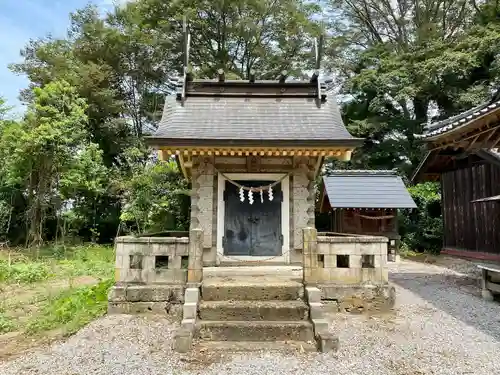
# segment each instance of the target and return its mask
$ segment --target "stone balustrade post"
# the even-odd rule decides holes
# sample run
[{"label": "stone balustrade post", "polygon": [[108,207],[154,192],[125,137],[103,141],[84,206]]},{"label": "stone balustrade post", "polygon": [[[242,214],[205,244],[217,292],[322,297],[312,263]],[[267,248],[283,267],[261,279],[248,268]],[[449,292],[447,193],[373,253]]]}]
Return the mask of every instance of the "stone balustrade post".
[{"label": "stone balustrade post", "polygon": [[190,229],[189,236],[189,248],[188,253],[189,257],[188,268],[188,273],[187,282],[192,284],[196,283],[197,284],[201,283],[203,278],[203,230],[198,228]]},{"label": "stone balustrade post", "polygon": [[317,230],[311,227],[303,228],[303,281],[305,285],[309,285],[317,283],[318,256],[317,248],[318,250],[317,239]]}]

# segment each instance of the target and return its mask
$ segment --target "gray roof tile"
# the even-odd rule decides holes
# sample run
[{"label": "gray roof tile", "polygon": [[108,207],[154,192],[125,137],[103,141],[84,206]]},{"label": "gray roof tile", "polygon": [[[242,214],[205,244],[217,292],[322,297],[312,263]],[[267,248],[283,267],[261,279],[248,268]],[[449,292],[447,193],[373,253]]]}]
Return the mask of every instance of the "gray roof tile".
[{"label": "gray roof tile", "polygon": [[424,139],[436,136],[466,125],[472,121],[491,112],[500,108],[500,99],[495,101],[490,101],[482,104],[469,110],[435,123],[433,123],[426,125],[424,133],[420,135],[415,135],[419,138]]},{"label": "gray roof tile", "polygon": [[173,96],[167,98],[159,128],[152,138],[219,140],[313,140],[355,140],[345,128],[337,105],[334,97],[329,97],[327,101],[318,107],[314,98],[300,97],[280,97],[276,98],[254,97],[216,97],[212,96],[198,97],[188,97],[183,105]]},{"label": "gray roof tile", "polygon": [[416,205],[407,190],[401,178],[392,171],[373,171],[361,170],[351,171],[333,171],[330,175],[323,178],[324,183],[330,204],[334,208],[416,208]]}]

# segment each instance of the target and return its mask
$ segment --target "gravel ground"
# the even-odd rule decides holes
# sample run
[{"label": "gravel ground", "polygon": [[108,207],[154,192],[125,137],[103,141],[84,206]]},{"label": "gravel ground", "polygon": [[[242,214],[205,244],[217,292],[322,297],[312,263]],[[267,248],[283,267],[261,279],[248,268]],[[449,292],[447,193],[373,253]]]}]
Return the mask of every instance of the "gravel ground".
[{"label": "gravel ground", "polygon": [[397,289],[397,306],[393,314],[375,316],[331,314],[331,329],[340,335],[341,347],[338,353],[319,354],[315,353],[244,353],[240,354],[197,352],[184,356],[172,353],[170,345],[175,325],[162,318],[118,315],[105,317],[93,323],[63,343],[57,343],[0,365],[0,375],[24,374],[71,375],[105,374],[109,375],[222,374],[330,374],[369,375],[373,374],[410,375],[447,374],[497,374],[500,368],[500,305],[496,302],[486,302],[480,299],[474,264],[464,264],[446,269],[436,265],[404,261],[397,265],[391,264],[391,278]]}]

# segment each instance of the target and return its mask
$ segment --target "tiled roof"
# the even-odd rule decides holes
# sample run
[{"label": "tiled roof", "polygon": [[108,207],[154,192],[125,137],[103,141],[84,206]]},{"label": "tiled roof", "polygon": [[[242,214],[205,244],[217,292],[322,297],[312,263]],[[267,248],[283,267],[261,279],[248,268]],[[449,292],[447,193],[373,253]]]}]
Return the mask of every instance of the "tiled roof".
[{"label": "tiled roof", "polygon": [[416,208],[416,205],[407,190],[401,178],[393,171],[379,170],[351,170],[342,171],[338,170],[331,173],[323,178],[326,191],[330,204],[332,208]]},{"label": "tiled roof", "polygon": [[424,139],[432,137],[466,125],[470,122],[488,113],[489,112],[500,108],[500,100],[494,100],[482,104],[476,107],[464,112],[435,123],[427,125],[422,135],[415,135],[419,138]]},{"label": "tiled roof", "polygon": [[313,98],[282,98],[278,99],[262,98],[230,97],[193,97],[187,99],[183,106],[173,98],[168,98],[158,130],[154,137],[189,139],[193,138],[202,139],[222,139],[226,140],[237,139],[268,140],[272,139],[283,140],[324,140],[349,139],[353,138],[345,128],[337,105],[332,99],[318,108]]},{"label": "tiled roof", "polygon": [[334,96],[321,93],[322,100],[319,104],[316,87],[309,82],[283,83],[281,87],[277,82],[258,81],[251,85],[229,81],[216,87],[217,83],[206,82],[199,84],[195,82],[187,88],[185,100],[173,96],[167,97],[158,130],[151,138],[181,140],[191,139],[202,140],[236,140],[245,141],[249,140],[296,141],[356,141],[345,128],[339,109]]}]

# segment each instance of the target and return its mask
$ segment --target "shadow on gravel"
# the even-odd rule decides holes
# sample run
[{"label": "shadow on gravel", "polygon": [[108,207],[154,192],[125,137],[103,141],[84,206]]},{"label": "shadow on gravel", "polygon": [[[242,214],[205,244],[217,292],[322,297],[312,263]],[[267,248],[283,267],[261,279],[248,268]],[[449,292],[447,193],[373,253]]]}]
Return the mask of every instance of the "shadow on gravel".
[{"label": "shadow on gravel", "polygon": [[494,338],[500,342],[500,301],[490,302],[482,299],[477,279],[466,277],[462,277],[455,275],[446,275],[422,273],[399,273],[395,272],[390,274],[390,281],[395,284],[419,296],[431,304],[436,308],[473,327]]}]

